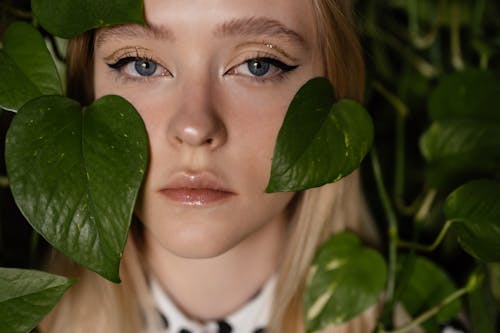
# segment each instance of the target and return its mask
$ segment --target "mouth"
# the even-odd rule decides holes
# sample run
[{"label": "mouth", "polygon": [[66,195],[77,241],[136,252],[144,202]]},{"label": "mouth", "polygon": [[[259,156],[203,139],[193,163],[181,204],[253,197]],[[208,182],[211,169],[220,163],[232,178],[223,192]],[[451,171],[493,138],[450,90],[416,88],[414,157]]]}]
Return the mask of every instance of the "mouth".
[{"label": "mouth", "polygon": [[160,190],[161,194],[165,196],[168,200],[181,205],[200,207],[223,202],[228,200],[236,195],[234,192],[224,187],[217,178],[208,173],[194,174],[183,173],[175,176],[171,179],[167,186]]}]

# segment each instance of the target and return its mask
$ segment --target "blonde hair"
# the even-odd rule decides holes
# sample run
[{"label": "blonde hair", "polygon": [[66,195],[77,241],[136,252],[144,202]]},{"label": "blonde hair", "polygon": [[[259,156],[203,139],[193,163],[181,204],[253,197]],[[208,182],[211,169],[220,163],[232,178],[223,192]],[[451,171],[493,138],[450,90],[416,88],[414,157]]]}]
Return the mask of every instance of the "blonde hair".
[{"label": "blonde hair", "polygon": [[[368,242],[376,243],[377,234],[361,192],[358,171],[338,182],[308,190],[297,195],[286,254],[279,268],[279,275],[271,319],[267,332],[304,333],[302,302],[306,276],[316,249],[329,235],[342,230],[352,230]],[[141,252],[136,246],[136,237],[130,236],[121,265],[122,284],[115,285],[76,265],[61,264],[68,260],[59,255],[52,260],[51,267],[67,267],[62,273],[80,276],[80,281],[67,294],[62,301],[41,326],[51,333],[67,332],[70,326],[72,332],[112,332],[135,333],[141,331],[145,322],[154,320],[147,310],[154,306],[150,300],[146,280],[140,258]],[[364,67],[362,54],[353,22],[352,0],[311,0],[314,14],[319,45],[323,53],[325,74],[334,85],[337,96],[361,100],[364,93]],[[71,41],[68,56],[68,95],[78,99],[88,105],[93,99],[91,72],[93,55],[93,33],[88,33]],[[365,333],[373,331],[378,311],[375,306],[343,326],[329,328],[324,332]]]}]

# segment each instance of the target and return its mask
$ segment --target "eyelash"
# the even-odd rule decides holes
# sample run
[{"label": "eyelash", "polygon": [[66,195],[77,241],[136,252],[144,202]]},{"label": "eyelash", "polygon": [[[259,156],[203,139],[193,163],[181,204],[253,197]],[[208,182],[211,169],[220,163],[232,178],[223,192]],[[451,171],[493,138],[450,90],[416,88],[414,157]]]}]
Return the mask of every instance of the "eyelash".
[{"label": "eyelash", "polygon": [[239,67],[243,65],[249,65],[253,61],[263,62],[268,64],[276,68],[280,72],[270,77],[261,77],[254,75],[245,75],[250,79],[260,83],[263,83],[275,81],[279,81],[285,79],[288,74],[300,66],[296,65],[289,65],[283,62],[278,59],[268,55],[256,55],[258,56],[249,58],[238,65],[231,68],[225,74],[238,74],[236,73],[230,73],[235,70]]},{"label": "eyelash", "polygon": [[[254,75],[245,75],[250,79],[260,83],[264,83],[270,81],[279,81],[285,78],[292,71],[299,67],[298,65],[289,65],[273,57],[266,55],[256,55],[258,56],[249,58],[225,72],[224,75],[229,74],[238,75],[238,73],[231,73],[244,64],[248,66],[252,61],[264,62],[276,68],[279,72],[271,77],[261,77]],[[113,63],[107,63],[108,67],[117,72],[124,78],[132,80],[146,80],[159,75],[143,76],[144,75],[133,76],[123,73],[124,67],[132,63],[143,61],[153,63],[164,70],[168,75],[173,77],[172,73],[165,68],[152,58],[144,56],[134,55],[124,55]],[[163,74],[159,76],[167,76]]]},{"label": "eyelash", "polygon": [[[108,67],[114,71],[118,73],[120,78],[133,81],[146,80],[159,76],[163,77],[168,76],[174,76],[166,68],[150,57],[138,55],[138,51],[136,54],[125,54],[112,63],[107,63]],[[158,75],[144,76],[139,74],[135,76],[124,73],[124,70],[127,65],[139,62],[141,61],[154,64],[157,68],[162,70],[162,74]]]}]

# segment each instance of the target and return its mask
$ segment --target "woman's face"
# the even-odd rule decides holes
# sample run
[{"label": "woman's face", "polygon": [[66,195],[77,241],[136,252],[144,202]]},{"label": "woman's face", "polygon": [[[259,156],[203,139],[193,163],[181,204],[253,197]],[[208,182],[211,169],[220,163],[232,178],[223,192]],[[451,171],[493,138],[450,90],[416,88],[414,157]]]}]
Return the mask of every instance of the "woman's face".
[{"label": "woman's face", "polygon": [[145,0],[145,11],[148,27],[129,25],[102,29],[96,34],[95,51],[95,98],[110,94],[121,95],[133,104],[144,120],[150,140],[150,166],[137,204],[136,213],[152,236],[164,248],[178,255],[193,258],[204,258],[219,255],[233,248],[270,224],[285,222],[285,209],[293,197],[292,193],[265,194],[264,190],[268,182],[275,141],[289,104],[297,90],[309,79],[323,74],[322,60],[317,46],[310,0]]}]

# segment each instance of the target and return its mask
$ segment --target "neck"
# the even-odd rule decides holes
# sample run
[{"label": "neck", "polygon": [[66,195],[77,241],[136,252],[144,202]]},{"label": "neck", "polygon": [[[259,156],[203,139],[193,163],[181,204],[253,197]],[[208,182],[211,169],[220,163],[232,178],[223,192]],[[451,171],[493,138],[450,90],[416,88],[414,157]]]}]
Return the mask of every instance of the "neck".
[{"label": "neck", "polygon": [[203,259],[191,259],[177,256],[158,243],[147,230],[145,231],[146,255],[151,272],[169,296],[184,313],[193,319],[204,321],[223,318],[234,312],[252,298],[272,275],[276,272],[286,243],[286,221],[284,217],[269,223],[230,250],[216,257]]}]

